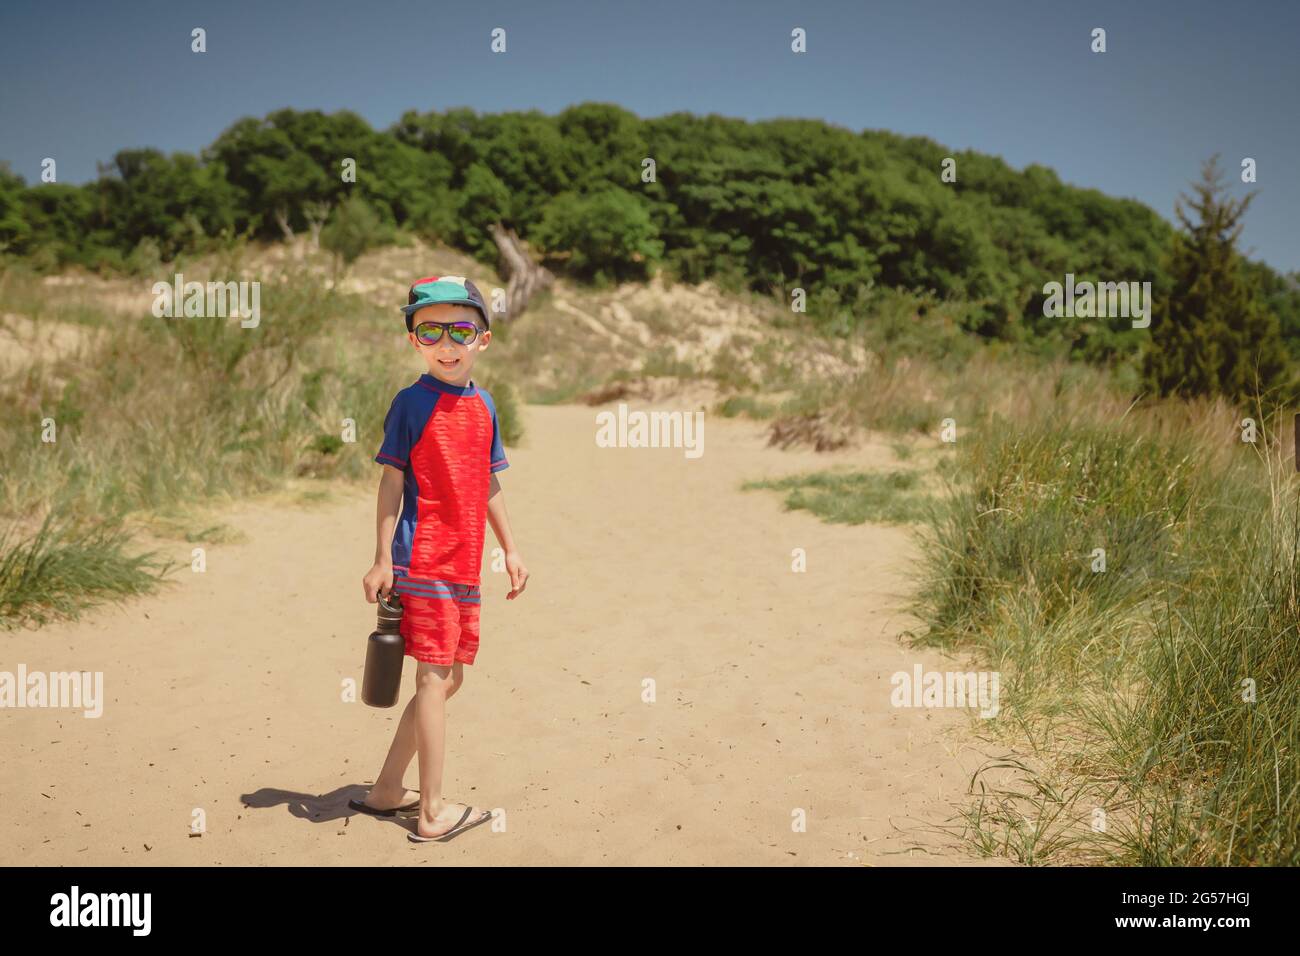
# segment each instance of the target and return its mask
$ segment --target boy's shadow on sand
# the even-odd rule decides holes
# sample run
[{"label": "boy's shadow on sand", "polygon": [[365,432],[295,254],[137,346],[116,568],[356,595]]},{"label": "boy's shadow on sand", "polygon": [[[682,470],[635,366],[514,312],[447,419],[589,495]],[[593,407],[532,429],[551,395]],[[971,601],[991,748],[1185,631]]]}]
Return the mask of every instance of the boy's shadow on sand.
[{"label": "boy's shadow on sand", "polygon": [[[358,785],[347,785],[325,794],[314,795],[273,788],[262,788],[250,794],[242,795],[240,799],[245,807],[262,809],[285,805],[292,816],[314,823],[327,823],[352,817],[368,817],[383,823],[393,823],[412,834],[416,832],[417,815],[413,813],[380,816],[364,813],[348,806],[350,800],[362,801],[369,791],[369,787]],[[470,826],[461,831],[434,841],[444,843],[458,838],[476,827]]]},{"label": "boy's shadow on sand", "polygon": [[347,785],[325,794],[314,795],[273,788],[262,788],[252,793],[240,796],[241,801],[246,807],[262,809],[285,805],[292,816],[314,823],[328,823],[351,817],[370,817],[381,822],[393,822],[399,824],[403,829],[414,830],[415,815],[397,815],[389,817],[373,816],[353,809],[348,806],[350,800],[362,801],[369,791],[369,787],[358,785]]}]

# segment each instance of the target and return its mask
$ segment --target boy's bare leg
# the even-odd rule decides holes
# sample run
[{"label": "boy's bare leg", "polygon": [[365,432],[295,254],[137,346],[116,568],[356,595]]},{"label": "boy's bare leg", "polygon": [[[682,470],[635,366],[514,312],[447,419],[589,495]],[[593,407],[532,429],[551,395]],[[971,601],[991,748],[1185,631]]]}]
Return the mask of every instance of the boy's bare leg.
[{"label": "boy's bare leg", "polygon": [[422,836],[436,836],[448,830],[459,821],[459,806],[445,802],[442,792],[442,781],[445,753],[445,702],[452,688],[454,667],[434,665],[420,662],[417,668],[417,686],[414,704],[414,720],[417,751],[419,757],[420,811],[415,832]]},{"label": "boy's bare leg", "polygon": [[381,809],[390,809],[408,805],[418,800],[419,795],[407,789],[403,782],[405,769],[414,753],[414,696],[402,713],[381,772],[364,800],[369,805]]},{"label": "boy's bare leg", "polygon": [[[412,697],[403,711],[383,767],[365,802],[378,808],[388,809],[409,804],[420,798],[418,794],[406,789],[403,782],[410,763],[417,753],[417,743],[415,727],[415,713],[417,694]],[[445,698],[451,698],[463,682],[463,663],[455,662]]]},{"label": "boy's bare leg", "polygon": [[434,665],[421,662],[417,666],[416,687],[413,710],[417,751],[419,756],[420,816],[416,830],[423,835],[431,835],[440,828],[436,818],[443,808],[442,781],[445,753],[445,705],[452,667]]}]

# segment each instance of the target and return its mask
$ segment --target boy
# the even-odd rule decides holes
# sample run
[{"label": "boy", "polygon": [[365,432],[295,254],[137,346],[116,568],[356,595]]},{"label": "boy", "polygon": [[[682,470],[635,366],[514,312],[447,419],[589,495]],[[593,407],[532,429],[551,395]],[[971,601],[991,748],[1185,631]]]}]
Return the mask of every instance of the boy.
[{"label": "boy", "polygon": [[[401,596],[405,653],[417,659],[416,692],[403,713],[382,770],[364,801],[351,801],[352,808],[384,817],[419,808],[416,830],[407,836],[416,843],[446,837],[490,819],[490,811],[444,800],[442,790],[445,731],[445,702],[463,683],[463,665],[473,663],[479,643],[479,584],[486,518],[503,550],[513,599],[523,592],[529,575],[515,547],[496,473],[507,467],[492,396],[470,380],[474,363],[491,341],[488,311],[478,288],[462,276],[419,278],[410,288],[405,312],[408,339],[429,368],[416,382],[398,392],[385,418],[383,444],[374,460],[384,465],[378,494],[376,558],[363,580],[367,602],[376,603],[379,594],[393,591]],[[419,753],[419,797],[404,788],[404,773],[415,753]]]}]

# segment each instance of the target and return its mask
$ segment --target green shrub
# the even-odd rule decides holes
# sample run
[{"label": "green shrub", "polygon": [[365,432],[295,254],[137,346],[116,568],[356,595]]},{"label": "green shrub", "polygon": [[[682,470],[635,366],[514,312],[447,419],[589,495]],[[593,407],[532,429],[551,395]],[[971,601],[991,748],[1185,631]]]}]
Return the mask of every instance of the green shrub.
[{"label": "green shrub", "polygon": [[389,231],[381,219],[366,201],[358,195],[352,195],[335,209],[320,233],[320,243],[323,248],[333,253],[340,267],[340,272],[344,272],[367,251],[380,245],[388,239]]}]

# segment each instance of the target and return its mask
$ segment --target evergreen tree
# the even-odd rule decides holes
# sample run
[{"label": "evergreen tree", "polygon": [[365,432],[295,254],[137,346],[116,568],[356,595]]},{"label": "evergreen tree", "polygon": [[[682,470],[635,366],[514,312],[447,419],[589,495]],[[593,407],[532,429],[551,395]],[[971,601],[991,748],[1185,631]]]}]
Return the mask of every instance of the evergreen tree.
[{"label": "evergreen tree", "polygon": [[1145,355],[1145,373],[1150,384],[1159,394],[1189,396],[1219,394],[1238,401],[1275,392],[1284,386],[1288,368],[1278,317],[1265,306],[1255,276],[1247,270],[1236,246],[1244,214],[1255,193],[1238,200],[1227,197],[1216,155],[1203,165],[1201,180],[1193,185],[1194,196],[1180,195],[1175,211],[1183,230],[1174,234],[1166,269],[1172,283],[1170,292],[1153,304],[1150,346]]}]

